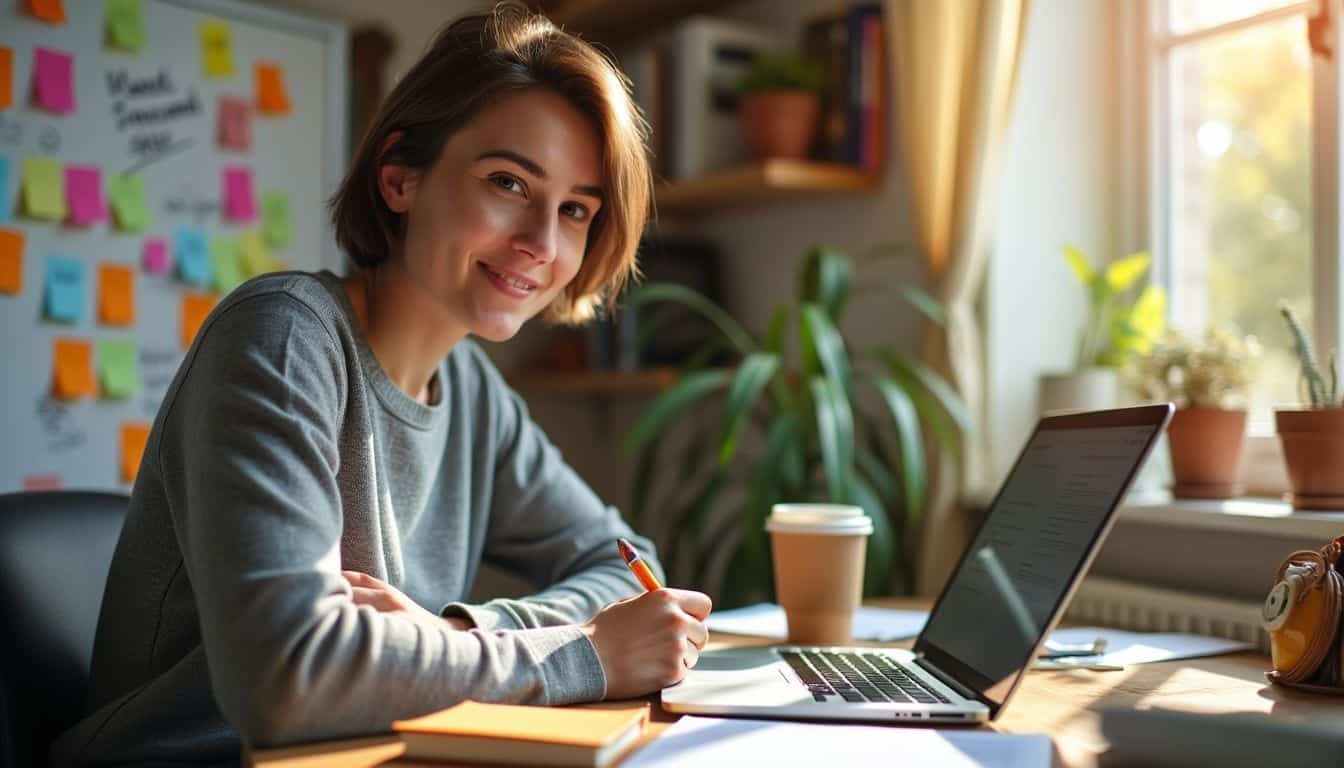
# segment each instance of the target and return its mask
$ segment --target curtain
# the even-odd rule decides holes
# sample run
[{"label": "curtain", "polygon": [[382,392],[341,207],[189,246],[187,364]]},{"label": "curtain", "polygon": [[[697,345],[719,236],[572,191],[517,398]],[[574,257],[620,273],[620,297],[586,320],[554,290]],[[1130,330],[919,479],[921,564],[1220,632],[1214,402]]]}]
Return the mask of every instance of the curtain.
[{"label": "curtain", "polygon": [[[902,157],[914,215],[917,241],[923,254],[932,291],[947,309],[946,327],[931,325],[925,342],[925,361],[947,378],[964,399],[978,426],[984,424],[985,355],[976,310],[991,242],[1000,160],[1006,137],[1030,0],[898,0],[890,5],[894,26],[892,46],[899,108]],[[957,463],[944,456],[932,463],[931,491],[918,540],[917,591],[927,594],[939,590],[968,540],[970,531],[962,500],[984,492],[988,453],[982,437],[970,436]]]}]

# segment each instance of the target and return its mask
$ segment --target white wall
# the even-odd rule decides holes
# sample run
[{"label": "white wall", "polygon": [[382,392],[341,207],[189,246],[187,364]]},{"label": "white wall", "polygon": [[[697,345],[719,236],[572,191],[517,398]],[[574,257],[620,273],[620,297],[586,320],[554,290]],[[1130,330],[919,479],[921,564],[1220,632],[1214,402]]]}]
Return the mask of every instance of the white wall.
[{"label": "white wall", "polygon": [[1114,4],[1073,0],[1034,0],[1031,8],[1000,190],[1000,209],[984,300],[989,361],[987,389],[990,418],[985,435],[991,442],[993,488],[1006,474],[1037,418],[1037,378],[1041,372],[1063,372],[1072,366],[1077,334],[1085,312],[1084,294],[1061,255],[1061,244],[1073,242],[1096,261],[1113,258],[1120,195],[1115,182],[1118,114],[1111,60],[1115,31]]}]

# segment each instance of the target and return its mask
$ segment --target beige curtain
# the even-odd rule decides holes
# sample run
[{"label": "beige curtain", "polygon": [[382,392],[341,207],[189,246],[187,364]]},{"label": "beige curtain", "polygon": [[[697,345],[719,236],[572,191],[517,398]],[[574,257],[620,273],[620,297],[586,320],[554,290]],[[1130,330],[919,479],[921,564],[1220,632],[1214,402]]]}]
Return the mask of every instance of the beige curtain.
[{"label": "beige curtain", "polygon": [[[931,327],[925,351],[926,360],[949,378],[981,425],[984,421],[985,358],[975,310],[991,243],[1000,160],[1007,133],[1028,8],[1028,0],[898,0],[890,5],[895,26],[892,45],[904,166],[912,200],[918,240],[925,257],[932,290],[949,311],[946,328]],[[987,456],[982,432],[968,443],[959,466],[937,460],[920,538],[917,588],[922,594],[938,591],[970,535],[961,502],[984,491]]]}]

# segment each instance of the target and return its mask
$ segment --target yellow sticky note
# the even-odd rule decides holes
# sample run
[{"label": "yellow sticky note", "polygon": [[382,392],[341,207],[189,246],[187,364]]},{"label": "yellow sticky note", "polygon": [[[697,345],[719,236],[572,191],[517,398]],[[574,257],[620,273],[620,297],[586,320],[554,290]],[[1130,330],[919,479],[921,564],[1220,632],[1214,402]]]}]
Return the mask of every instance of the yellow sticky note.
[{"label": "yellow sticky note", "polygon": [[98,269],[99,311],[99,322],[106,325],[128,326],[134,323],[135,313],[134,279],[133,270],[130,266],[117,264],[101,264]]},{"label": "yellow sticky note", "polygon": [[56,159],[44,157],[30,157],[23,160],[23,198],[24,212],[32,218],[56,221],[63,221],[67,216],[66,198],[61,164]]},{"label": "yellow sticky note", "polygon": [[95,394],[95,385],[92,363],[91,344],[86,340],[63,338],[57,338],[54,343],[53,395],[62,399],[74,399]]},{"label": "yellow sticky note", "polygon": [[123,483],[132,483],[136,477],[151,431],[151,424],[136,422],[126,422],[121,425],[120,433],[121,453],[121,479]]},{"label": "yellow sticky note", "polygon": [[232,58],[229,25],[222,21],[211,20],[201,22],[199,28],[203,74],[207,77],[229,77],[233,75],[233,62]]},{"label": "yellow sticky note", "polygon": [[185,294],[182,299],[181,322],[181,342],[184,349],[190,348],[199,330],[215,305],[215,300],[213,296],[208,294]]},{"label": "yellow sticky note", "polygon": [[12,94],[13,60],[13,54],[12,49],[5,47],[0,47],[0,109],[6,109],[12,106],[13,102]]},{"label": "yellow sticky note", "polygon": [[280,115],[288,114],[290,110],[290,102],[284,82],[283,70],[279,65],[272,63],[258,62],[255,69],[256,77],[257,109],[263,114]]},{"label": "yellow sticky note", "polygon": [[131,397],[139,392],[140,384],[136,346],[134,340],[103,340],[98,342],[98,354],[102,397],[106,398],[123,399]]},{"label": "yellow sticky note", "polygon": [[65,24],[67,20],[63,5],[63,0],[27,0],[29,13],[40,20],[55,24]]},{"label": "yellow sticky note", "polygon": [[20,230],[0,229],[0,292],[11,294],[19,294],[22,289],[24,233]]},{"label": "yellow sticky note", "polygon": [[111,47],[129,52],[137,52],[142,49],[146,41],[141,0],[105,0],[105,42]]},{"label": "yellow sticky note", "polygon": [[255,231],[248,231],[241,234],[238,241],[243,273],[246,278],[251,278],[275,270],[275,264],[259,233]]}]

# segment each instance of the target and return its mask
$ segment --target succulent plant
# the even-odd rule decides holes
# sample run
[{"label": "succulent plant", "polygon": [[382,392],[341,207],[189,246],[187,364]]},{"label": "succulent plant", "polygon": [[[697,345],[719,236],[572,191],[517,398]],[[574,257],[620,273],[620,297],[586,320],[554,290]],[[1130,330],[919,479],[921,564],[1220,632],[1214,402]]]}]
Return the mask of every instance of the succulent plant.
[{"label": "succulent plant", "polygon": [[1328,408],[1341,406],[1338,387],[1338,377],[1334,350],[1330,353],[1325,373],[1320,369],[1314,352],[1310,335],[1301,325],[1288,307],[1281,304],[1280,311],[1288,325],[1293,338],[1293,345],[1301,366],[1302,384],[1305,389],[1306,398],[1312,408]]}]

